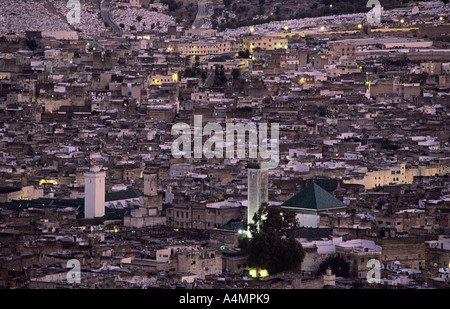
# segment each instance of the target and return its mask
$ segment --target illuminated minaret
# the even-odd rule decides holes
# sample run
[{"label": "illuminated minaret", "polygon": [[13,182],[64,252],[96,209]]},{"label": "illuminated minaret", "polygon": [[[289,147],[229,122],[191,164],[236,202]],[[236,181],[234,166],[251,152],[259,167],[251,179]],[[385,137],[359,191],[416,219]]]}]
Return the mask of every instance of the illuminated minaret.
[{"label": "illuminated minaret", "polygon": [[84,174],[85,178],[85,196],[84,209],[85,218],[94,218],[103,217],[105,214],[105,183],[106,173],[101,171],[99,167],[92,167],[90,171]]},{"label": "illuminated minaret", "polygon": [[248,199],[247,222],[252,224],[254,215],[260,207],[262,203],[268,203],[268,169],[262,168],[259,161],[254,163],[249,163],[247,167],[248,183]]}]

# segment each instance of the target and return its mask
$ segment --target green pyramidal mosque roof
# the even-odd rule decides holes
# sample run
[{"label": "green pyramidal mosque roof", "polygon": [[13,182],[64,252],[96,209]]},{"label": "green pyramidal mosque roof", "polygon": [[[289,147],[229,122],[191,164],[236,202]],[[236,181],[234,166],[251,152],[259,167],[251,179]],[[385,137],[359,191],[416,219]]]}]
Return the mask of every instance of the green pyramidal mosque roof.
[{"label": "green pyramidal mosque roof", "polygon": [[335,208],[346,207],[346,205],[324,189],[312,181],[311,183],[301,191],[283,203],[281,206],[304,209],[308,209],[312,211],[323,211],[329,209]]}]

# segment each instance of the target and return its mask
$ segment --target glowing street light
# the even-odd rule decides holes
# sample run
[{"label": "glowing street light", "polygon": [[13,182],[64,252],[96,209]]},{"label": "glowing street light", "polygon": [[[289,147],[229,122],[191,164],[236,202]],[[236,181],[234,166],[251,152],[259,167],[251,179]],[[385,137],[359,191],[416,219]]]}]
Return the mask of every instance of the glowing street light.
[{"label": "glowing street light", "polygon": [[254,27],[250,27],[250,32],[254,32],[255,28],[254,30]]},{"label": "glowing street light", "polygon": [[443,21],[444,17],[443,19],[443,16],[440,16],[439,19],[441,21]]},{"label": "glowing street light", "polygon": [[401,24],[402,22],[402,24],[406,21],[402,18],[400,21]]},{"label": "glowing street light", "polygon": [[361,29],[362,28],[362,24],[358,24],[358,28]]},{"label": "glowing street light", "polygon": [[288,26],[284,26],[284,30],[286,31],[290,28]]},{"label": "glowing street light", "polygon": [[320,28],[321,31],[325,30],[325,28],[326,27],[322,26]]}]

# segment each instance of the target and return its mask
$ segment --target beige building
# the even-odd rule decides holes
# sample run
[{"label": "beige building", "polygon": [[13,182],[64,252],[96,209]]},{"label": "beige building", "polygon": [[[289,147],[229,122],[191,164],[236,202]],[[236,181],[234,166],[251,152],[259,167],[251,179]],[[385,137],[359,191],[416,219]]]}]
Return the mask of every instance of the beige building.
[{"label": "beige building", "polygon": [[178,81],[178,75],[177,73],[173,73],[168,75],[156,74],[148,77],[148,84],[153,85],[161,85],[165,83],[176,82]]},{"label": "beige building", "polygon": [[286,38],[270,36],[246,36],[243,41],[243,50],[248,49],[252,53],[255,48],[259,48],[263,50],[288,49],[288,39]]},{"label": "beige building", "polygon": [[221,252],[215,249],[198,249],[196,250],[186,250],[177,252],[176,257],[177,266],[176,271],[179,273],[191,273],[195,274],[198,278],[203,279],[209,275],[216,275],[222,273],[222,256]]},{"label": "beige building", "polygon": [[337,256],[341,257],[349,263],[349,272],[351,276],[356,278],[367,279],[367,273],[374,267],[367,266],[369,261],[373,259],[380,261],[382,250],[382,246],[376,245],[374,241],[363,239],[353,239],[336,245],[336,252]]},{"label": "beige building", "polygon": [[427,267],[425,262],[426,256],[426,249],[425,238],[421,237],[417,237],[411,236],[413,237],[389,238],[383,238],[385,239],[377,238],[375,241],[378,245],[382,247],[382,252],[380,258],[381,258],[380,262],[398,261],[405,264],[409,267],[416,269],[421,269]]},{"label": "beige building", "polygon": [[377,216],[375,221],[378,228],[391,228],[395,229],[397,233],[409,233],[413,227],[421,228],[426,224],[425,215],[425,211],[417,209],[408,209],[399,211],[392,215],[386,216]]},{"label": "beige building", "polygon": [[420,64],[420,71],[421,73],[425,73],[429,75],[440,75],[442,72],[442,63],[434,62],[424,62]]},{"label": "beige building", "polygon": [[9,202],[13,200],[20,200],[35,199],[42,198],[43,196],[43,189],[38,188],[34,188],[34,186],[25,186],[23,187],[1,187],[0,190],[0,203],[4,203]]},{"label": "beige building", "polygon": [[219,202],[202,205],[193,205],[191,208],[186,205],[180,205],[167,209],[166,214],[168,225],[177,228],[213,229],[221,227],[234,220],[242,220],[246,215],[246,207],[241,205],[240,203]]},{"label": "beige building", "polygon": [[432,46],[433,42],[430,40],[426,40],[411,38],[387,37],[373,37],[369,38],[351,39],[346,39],[334,42],[334,44],[348,44],[356,46],[356,50],[377,47],[381,47],[386,49],[403,48],[427,48]]},{"label": "beige building", "polygon": [[225,71],[225,72],[229,72],[233,69],[240,69],[244,70],[248,69],[249,65],[249,59],[235,59],[231,60],[228,60],[224,62],[210,61],[209,61],[205,64],[201,65],[202,69],[214,70],[216,66],[223,66]]},{"label": "beige building", "polygon": [[238,41],[233,41],[229,40],[225,41],[218,41],[212,40],[210,41],[196,41],[184,42],[178,43],[177,47],[177,51],[185,55],[199,56],[204,55],[209,55],[231,53],[236,53],[242,50],[242,43]]},{"label": "beige building", "polygon": [[331,53],[336,56],[356,57],[356,45],[352,44],[344,43],[338,43],[332,45]]},{"label": "beige building", "polygon": [[413,168],[406,168],[406,164],[402,164],[385,169],[367,172],[362,178],[353,178],[343,181],[348,184],[357,184],[364,185],[365,189],[372,189],[376,187],[392,184],[399,184],[403,183],[410,184],[413,182],[415,176],[432,176],[436,175],[443,176],[450,172],[450,167],[448,166],[439,164],[427,166],[420,166]]}]

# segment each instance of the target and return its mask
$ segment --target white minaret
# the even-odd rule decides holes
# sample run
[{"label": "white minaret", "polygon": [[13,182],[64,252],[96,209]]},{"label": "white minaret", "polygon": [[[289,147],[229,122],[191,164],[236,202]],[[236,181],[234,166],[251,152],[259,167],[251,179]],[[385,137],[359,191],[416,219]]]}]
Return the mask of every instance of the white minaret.
[{"label": "white minaret", "polygon": [[103,217],[105,214],[105,183],[106,173],[101,171],[99,167],[93,167],[89,172],[84,173],[85,179],[85,201],[84,205],[85,209],[85,218],[92,218]]},{"label": "white minaret", "polygon": [[248,198],[247,221],[248,223],[252,223],[254,214],[258,211],[262,203],[268,203],[268,169],[261,168],[260,162],[257,163],[252,163],[248,164],[247,168],[248,178]]}]

